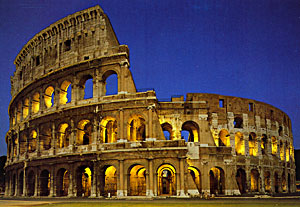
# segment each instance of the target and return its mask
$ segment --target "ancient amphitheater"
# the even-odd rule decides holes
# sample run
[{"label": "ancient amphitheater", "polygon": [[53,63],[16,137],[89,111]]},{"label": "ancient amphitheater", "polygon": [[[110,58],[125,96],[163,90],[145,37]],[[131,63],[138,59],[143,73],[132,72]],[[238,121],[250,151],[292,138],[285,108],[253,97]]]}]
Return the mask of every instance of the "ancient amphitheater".
[{"label": "ancient amphitheater", "polygon": [[[6,165],[6,196],[19,196],[114,197],[141,196],[156,197],[160,196],[189,197],[211,194],[224,195],[288,193],[295,192],[295,169],[293,139],[290,119],[284,112],[270,105],[254,100],[213,94],[189,93],[184,97],[173,97],[168,101],[158,101],[154,90],[137,92],[129,67],[129,51],[127,45],[120,45],[108,18],[99,5],[68,16],[51,25],[34,36],[22,49],[15,60],[16,70],[11,80],[11,89],[12,99],[9,106],[10,127],[5,138],[7,143],[8,159]],[[112,75],[117,76],[118,93],[111,95],[106,94],[107,80]],[[88,82],[90,83],[92,94],[88,95]]]}]

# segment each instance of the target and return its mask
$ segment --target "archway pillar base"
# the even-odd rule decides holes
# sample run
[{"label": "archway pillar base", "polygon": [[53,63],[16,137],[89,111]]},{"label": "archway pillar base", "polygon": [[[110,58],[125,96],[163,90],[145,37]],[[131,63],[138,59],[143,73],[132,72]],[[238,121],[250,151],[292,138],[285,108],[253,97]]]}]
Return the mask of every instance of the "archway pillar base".
[{"label": "archway pillar base", "polygon": [[225,190],[225,195],[241,195],[240,191],[238,189],[235,189],[231,190]]},{"label": "archway pillar base", "polygon": [[[126,196],[124,190],[117,190],[117,196],[118,198]],[[126,192],[126,194],[127,194],[127,193]]]},{"label": "archway pillar base", "polygon": [[154,197],[153,191],[151,190],[146,190],[146,196],[149,197]]}]

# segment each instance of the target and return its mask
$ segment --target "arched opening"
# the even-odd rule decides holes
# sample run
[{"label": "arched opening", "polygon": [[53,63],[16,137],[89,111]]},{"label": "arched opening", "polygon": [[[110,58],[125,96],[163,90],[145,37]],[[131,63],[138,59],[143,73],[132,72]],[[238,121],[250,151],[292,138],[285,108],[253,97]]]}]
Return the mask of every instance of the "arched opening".
[{"label": "arched opening", "polygon": [[13,139],[13,155],[14,157],[17,156],[18,148],[18,143],[19,141],[17,136],[14,136]]},{"label": "arched opening", "polygon": [[257,143],[257,138],[255,133],[251,132],[249,135],[249,155],[252,156],[257,156],[258,152]]},{"label": "arched opening", "polygon": [[32,111],[33,113],[37,113],[39,111],[40,105],[40,94],[37,92],[33,95],[32,100]]},{"label": "arched opening", "polygon": [[290,158],[290,153],[289,155],[290,149],[290,145],[287,141],[285,145],[286,146],[286,150],[285,148],[286,154],[285,152],[286,158],[286,162],[289,162]]},{"label": "arched opening", "polygon": [[276,155],[277,153],[277,138],[273,136],[272,135],[271,141],[272,139],[272,155]]},{"label": "arched opening", "polygon": [[72,91],[71,93],[72,88],[71,86],[71,82],[67,80],[66,80],[61,84],[60,91],[60,104],[65,104],[70,102],[71,100],[71,95]]},{"label": "arched opening", "polygon": [[235,135],[235,147],[236,155],[245,155],[245,146],[244,142],[243,135],[241,132],[237,132]]},{"label": "arched opening", "polygon": [[[182,127],[182,131],[181,131],[183,136],[187,142],[197,142],[201,141],[199,139],[199,128],[198,124],[192,121],[188,121],[184,123],[183,123]],[[188,132],[189,134],[187,140],[186,139],[186,138],[184,133]],[[184,132],[185,131],[187,132]]]},{"label": "arched opening", "polygon": [[176,171],[174,167],[172,165],[168,164],[164,164],[160,166],[157,171],[158,185],[158,195],[176,195],[176,177],[175,175]]},{"label": "arched opening", "polygon": [[77,130],[77,144],[80,145],[86,145],[91,144],[91,140],[92,126],[89,120],[82,120],[78,123]]},{"label": "arched opening", "polygon": [[267,170],[264,174],[264,181],[265,187],[265,191],[269,193],[271,192],[271,181],[270,172],[268,171]]},{"label": "arched opening", "polygon": [[33,196],[35,192],[35,175],[33,171],[31,171],[28,173],[27,180],[27,195],[29,196]]},{"label": "arched opening", "polygon": [[90,75],[86,75],[85,77],[84,75],[79,83],[80,91],[80,99],[88,99],[93,98],[93,77]]},{"label": "arched opening", "polygon": [[189,174],[188,177],[188,193],[191,195],[198,195],[200,194],[202,189],[201,188],[201,176],[200,171],[196,168],[192,166],[189,166],[188,169]]},{"label": "arched opening", "polygon": [[54,104],[54,88],[51,86],[50,86],[46,88],[44,95],[44,99],[46,107],[49,108],[53,106]]},{"label": "arched opening", "polygon": [[58,129],[57,140],[57,147],[59,148],[63,148],[69,146],[69,142],[71,133],[71,130],[68,124],[67,123],[64,123],[60,124],[60,125]]},{"label": "arched opening", "polygon": [[101,134],[101,139],[103,143],[112,143],[117,142],[117,122],[115,118],[111,117],[105,117],[105,118],[101,120],[100,124]]},{"label": "arched opening", "polygon": [[287,192],[286,178],[285,173],[284,171],[282,174],[282,180],[281,178],[282,182],[281,180],[282,186],[282,190],[283,192]]},{"label": "arched opening", "polygon": [[49,196],[50,190],[50,174],[48,170],[43,170],[40,175],[40,195],[43,196]]},{"label": "arched opening", "polygon": [[116,72],[110,70],[105,73],[102,78],[104,82],[105,85],[104,92],[103,94],[108,95],[118,94],[118,76]]},{"label": "arched opening", "polygon": [[16,174],[13,174],[12,178],[11,189],[11,196],[14,196],[15,195],[16,185]]},{"label": "arched opening", "polygon": [[145,141],[146,137],[146,124],[145,120],[142,116],[138,115],[135,115],[128,121],[127,130],[129,141]]},{"label": "arched opening", "polygon": [[218,145],[216,146],[230,146],[230,136],[229,132],[225,129],[222,129],[219,133]]},{"label": "arched opening", "polygon": [[279,177],[277,172],[275,172],[274,177],[274,181],[275,181],[274,185],[275,189],[275,193],[279,193]]},{"label": "arched opening", "polygon": [[128,170],[129,175],[128,180],[128,186],[129,192],[127,193],[131,196],[146,196],[146,169],[144,166],[140,165],[133,165],[135,166],[131,166]]},{"label": "arched opening", "polygon": [[28,152],[34,152],[36,150],[37,140],[36,141],[37,137],[37,133],[36,130],[32,130],[30,134],[30,136],[28,142]]},{"label": "arched opening", "polygon": [[284,148],[284,144],[281,140],[280,143],[280,159],[283,160],[285,159],[284,155],[285,149]]},{"label": "arched opening", "polygon": [[70,180],[69,179],[69,173],[66,169],[62,168],[58,170],[57,175],[57,183],[56,188],[57,186],[56,192],[57,196],[67,196],[68,194]]},{"label": "arched opening", "polygon": [[266,155],[268,151],[268,140],[266,135],[264,134],[263,133],[261,140],[261,145],[262,155]]},{"label": "arched opening", "polygon": [[21,119],[21,110],[22,106],[21,102],[18,102],[17,109],[17,123],[19,123]]},{"label": "arched opening", "polygon": [[29,111],[29,100],[30,99],[26,98],[23,103],[23,116],[24,120],[28,115]]},{"label": "arched opening", "polygon": [[26,147],[27,136],[26,138],[26,133],[22,132],[20,136],[20,154],[23,155],[25,153],[26,149],[27,145]]},{"label": "arched opening", "polygon": [[18,195],[23,195],[23,191],[24,177],[24,171],[21,171],[19,175],[18,184]]},{"label": "arched opening", "polygon": [[242,194],[246,193],[247,186],[246,183],[246,175],[245,170],[244,170],[240,168],[240,169],[237,170],[236,178],[237,184],[239,188],[240,193]]},{"label": "arched opening", "polygon": [[41,146],[41,150],[49,150],[51,148],[52,132],[51,128],[49,127],[43,127],[41,131],[41,135],[40,138],[41,136],[40,142]]},{"label": "arched opening", "polygon": [[175,136],[174,135],[173,128],[172,130],[172,125],[166,122],[161,125],[164,135],[165,139],[168,140],[173,140]]},{"label": "arched opening", "polygon": [[251,182],[251,192],[258,192],[259,190],[259,174],[258,170],[254,169],[252,169],[251,172],[250,176]]},{"label": "arched opening", "polygon": [[215,195],[224,194],[225,190],[225,174],[223,169],[218,167],[214,167],[209,171],[210,179],[210,193]]},{"label": "arched opening", "polygon": [[104,177],[104,196],[109,197],[118,195],[117,194],[117,175],[116,168],[113,166],[107,166],[104,171],[105,176]]},{"label": "arched opening", "polygon": [[243,119],[240,117],[235,117],[234,120],[234,128],[243,128]]},{"label": "arched opening", "polygon": [[80,197],[89,197],[91,194],[91,186],[92,176],[92,172],[90,168],[86,166],[81,166],[83,167],[79,167],[77,171],[76,181],[77,183],[77,196]]}]

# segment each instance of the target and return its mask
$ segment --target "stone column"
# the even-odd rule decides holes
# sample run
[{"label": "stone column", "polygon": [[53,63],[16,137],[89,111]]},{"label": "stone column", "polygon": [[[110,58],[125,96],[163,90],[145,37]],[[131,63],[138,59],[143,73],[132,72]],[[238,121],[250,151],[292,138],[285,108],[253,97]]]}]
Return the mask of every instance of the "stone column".
[{"label": "stone column", "polygon": [[55,166],[51,166],[50,181],[50,192],[49,197],[55,197],[56,195],[56,187],[55,182],[56,180],[54,178],[55,170]]},{"label": "stone column", "polygon": [[68,197],[73,197],[77,195],[75,194],[74,193],[74,189],[76,189],[76,184],[74,187],[74,177],[76,180],[76,174],[75,176],[74,168],[73,164],[70,164],[69,167],[69,186],[68,193]]},{"label": "stone column", "polygon": [[23,175],[23,196],[27,196],[27,192],[26,179],[26,172],[27,162],[24,162]]},{"label": "stone column", "polygon": [[148,120],[149,118],[148,123],[148,132],[147,134],[147,130],[146,133],[148,136],[146,135],[147,138],[153,138],[153,125],[152,121],[153,117],[153,113],[152,109],[153,111],[153,106],[148,106]]},{"label": "stone column", "polygon": [[39,196],[39,178],[38,180],[39,175],[38,177],[39,172],[36,168],[35,173],[35,184],[34,189],[35,187],[34,192],[34,197]]},{"label": "stone column", "polygon": [[37,135],[37,139],[36,137],[37,141],[36,147],[37,155],[38,156],[40,156],[40,132],[39,134],[40,128],[39,130],[40,126],[38,125],[37,125],[36,129]]},{"label": "stone column", "polygon": [[208,167],[208,162],[206,161],[202,161],[201,164],[203,167],[201,173],[202,171],[201,176],[202,193],[205,195],[210,194],[210,175],[209,173],[210,169]]},{"label": "stone column", "polygon": [[184,158],[179,158],[180,170],[180,196],[186,196],[184,190]]},{"label": "stone column", "polygon": [[153,175],[154,175],[153,168],[153,160],[154,159],[150,158],[148,160],[148,165],[149,177],[148,175],[149,179],[148,177],[149,184],[147,188],[147,196],[152,197],[154,196],[153,191],[154,180]]},{"label": "stone column", "polygon": [[71,151],[75,152],[76,140],[75,133],[76,135],[76,130],[73,119],[71,119],[71,132],[70,137],[69,144]]},{"label": "stone column", "polygon": [[126,127],[123,126],[128,122],[124,121],[124,111],[121,107],[119,110],[119,120],[121,120],[117,123],[119,124],[118,131],[118,138],[117,138],[118,140],[116,141],[121,142],[126,142],[127,140],[126,138],[125,140],[126,134]]},{"label": "stone column", "polygon": [[92,198],[96,197],[96,191],[97,181],[97,177],[96,173],[97,174],[95,161],[93,161],[93,166],[92,179],[91,194],[90,198],[91,196]]},{"label": "stone column", "polygon": [[123,197],[124,195],[123,188],[124,190],[124,162],[123,160],[119,160],[119,180],[118,178],[119,183],[117,191],[117,197]]},{"label": "stone column", "polygon": [[264,172],[263,168],[259,170],[260,180],[259,178],[260,183],[259,187],[260,186],[259,192],[261,193],[265,193],[265,183]]},{"label": "stone column", "polygon": [[99,123],[97,119],[97,115],[95,113],[92,124],[93,128],[92,133],[92,151],[96,151],[97,149],[97,145],[98,135],[97,131],[98,132],[97,128],[99,125]]},{"label": "stone column", "polygon": [[19,160],[20,150],[20,128],[18,127],[16,135],[18,141],[17,146],[17,157]]},{"label": "stone column", "polygon": [[55,122],[52,122],[52,141],[51,146],[53,154],[54,156],[56,153],[56,147],[57,143],[56,139],[56,135]]}]

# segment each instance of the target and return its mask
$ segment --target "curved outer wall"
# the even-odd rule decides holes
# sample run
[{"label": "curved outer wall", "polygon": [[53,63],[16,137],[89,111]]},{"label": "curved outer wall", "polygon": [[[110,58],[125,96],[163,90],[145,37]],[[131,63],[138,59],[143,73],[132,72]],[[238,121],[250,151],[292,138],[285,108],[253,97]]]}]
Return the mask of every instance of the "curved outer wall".
[{"label": "curved outer wall", "polygon": [[[119,44],[108,18],[98,5],[68,16],[51,25],[33,37],[23,48],[15,60],[16,70],[12,79],[12,98],[9,108],[10,128],[5,137],[8,149],[6,168],[6,196],[83,196],[87,197],[166,196],[206,196],[210,194],[225,195],[286,193],[295,191],[295,170],[293,140],[290,119],[284,112],[268,104],[248,99],[210,94],[187,94],[185,101],[183,97],[173,97],[169,102],[158,102],[154,91],[137,92],[129,67],[129,51],[126,45]],[[107,85],[106,80],[112,76],[117,77],[118,93],[109,96],[106,92]],[[92,95],[86,97],[87,81],[91,81]]]}]

